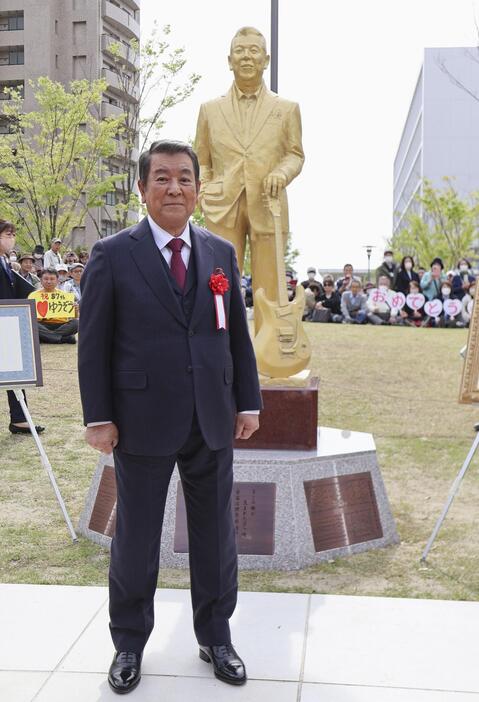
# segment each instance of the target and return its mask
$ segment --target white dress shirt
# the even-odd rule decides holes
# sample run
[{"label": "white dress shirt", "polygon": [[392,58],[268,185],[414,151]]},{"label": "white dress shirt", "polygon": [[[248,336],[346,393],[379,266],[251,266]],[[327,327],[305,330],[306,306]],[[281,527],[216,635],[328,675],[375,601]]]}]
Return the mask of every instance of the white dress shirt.
[{"label": "white dress shirt", "polygon": [[[183,232],[179,237],[175,237],[170,234],[159,226],[148,213],[147,217],[154,240],[160,252],[170,267],[171,263],[172,252],[168,245],[171,240],[176,238],[180,238],[185,242],[181,250],[181,255],[186,268],[188,267],[191,251],[191,237],[190,233],[189,222],[187,223]],[[112,420],[106,420],[104,421],[92,422],[87,424],[88,427],[98,426],[111,423]],[[249,411],[243,411],[239,414],[252,414],[259,415],[260,410],[253,410]]]},{"label": "white dress shirt", "polygon": [[171,240],[179,238],[183,240],[184,244],[181,250],[181,256],[187,270],[191,252],[191,240],[189,222],[186,225],[185,229],[179,237],[175,237],[170,234],[159,226],[152,218],[150,215],[147,215],[148,220],[153,236],[155,243],[166,261],[170,268],[171,264],[172,252],[168,245]]}]

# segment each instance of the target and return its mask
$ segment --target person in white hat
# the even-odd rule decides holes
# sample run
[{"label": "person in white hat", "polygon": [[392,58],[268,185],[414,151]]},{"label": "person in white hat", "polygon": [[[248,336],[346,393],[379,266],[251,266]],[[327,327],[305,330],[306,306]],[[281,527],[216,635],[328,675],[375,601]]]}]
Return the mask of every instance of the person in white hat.
[{"label": "person in white hat", "polygon": [[62,239],[56,238],[51,241],[50,249],[44,254],[44,260],[43,262],[44,268],[55,268],[59,265],[63,263],[59,252],[62,243]]}]

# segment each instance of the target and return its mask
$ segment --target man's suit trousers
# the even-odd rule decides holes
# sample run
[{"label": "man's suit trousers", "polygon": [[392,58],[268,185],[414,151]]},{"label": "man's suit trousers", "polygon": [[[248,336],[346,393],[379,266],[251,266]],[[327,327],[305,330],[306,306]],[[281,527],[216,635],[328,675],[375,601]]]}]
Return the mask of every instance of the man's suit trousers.
[{"label": "man's suit trousers", "polygon": [[[7,395],[8,399],[10,415],[10,423],[22,423],[26,421],[26,419],[21,406],[15,395],[13,391],[7,391]],[[25,392],[26,391],[22,390],[23,395],[26,403],[26,397]]]},{"label": "man's suit trousers", "polygon": [[136,456],[115,450],[114,454],[118,492],[116,531],[112,542],[109,583],[110,591],[110,629],[116,651],[142,652],[152,630],[154,622],[154,597],[157,585],[161,532],[169,482],[176,462],[181,476],[187,511],[191,588],[194,628],[198,642],[204,646],[230,642],[229,620],[235,608],[237,596],[237,555],[235,533],[231,509],[233,446],[212,452],[204,442],[195,414],[189,438],[177,454],[165,456]]}]

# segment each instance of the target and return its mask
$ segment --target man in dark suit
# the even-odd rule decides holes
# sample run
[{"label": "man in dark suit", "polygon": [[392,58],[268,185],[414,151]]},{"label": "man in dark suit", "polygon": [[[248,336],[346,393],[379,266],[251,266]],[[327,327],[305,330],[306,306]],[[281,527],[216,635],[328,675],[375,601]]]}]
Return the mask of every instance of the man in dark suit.
[{"label": "man in dark suit", "polygon": [[[14,247],[16,238],[14,225],[6,220],[0,219],[0,299],[25,299],[35,288],[26,280],[11,269],[8,257]],[[9,429],[12,434],[20,434],[31,433],[20,404],[12,390],[7,392],[10,414],[10,420]],[[44,427],[36,426],[37,433],[44,432]]]},{"label": "man in dark suit", "polygon": [[[114,450],[118,494],[116,532],[112,542],[110,570],[110,629],[116,650],[108,677],[111,688],[120,694],[135,688],[139,681],[142,652],[153,627],[153,600],[157,584],[161,531],[168,485],[176,462],[181,475],[187,511],[194,630],[200,646],[200,658],[213,663],[215,675],[226,683],[241,684],[247,680],[244,664],[231,644],[229,623],[237,598],[237,554],[231,510],[233,437],[247,439],[258,427],[261,402],[256,365],[248,330],[235,253],[232,244],[188,222],[199,194],[199,167],[196,155],[186,143],[161,141],[139,157],[139,189],[149,215],[138,224],[95,244],[83,277],[79,338],[79,374],[87,441],[93,447],[108,453]],[[209,289],[213,273],[229,289],[222,295]],[[221,323],[223,308],[226,324]]]}]

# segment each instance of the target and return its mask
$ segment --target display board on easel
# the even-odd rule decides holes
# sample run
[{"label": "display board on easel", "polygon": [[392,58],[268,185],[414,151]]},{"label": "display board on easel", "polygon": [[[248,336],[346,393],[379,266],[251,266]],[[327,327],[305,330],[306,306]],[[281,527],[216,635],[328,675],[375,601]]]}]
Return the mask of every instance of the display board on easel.
[{"label": "display board on easel", "polygon": [[31,385],[42,386],[43,382],[37,322],[34,300],[26,299],[0,300],[0,386],[8,389],[21,388]]},{"label": "display board on easel", "polygon": [[21,407],[40,455],[41,462],[46,471],[51,483],[73,541],[77,543],[77,537],[56,481],[52,467],[37,432],[25,400],[22,390],[29,386],[43,386],[43,381],[35,301],[30,299],[9,299],[0,301],[0,389],[13,391]]}]

